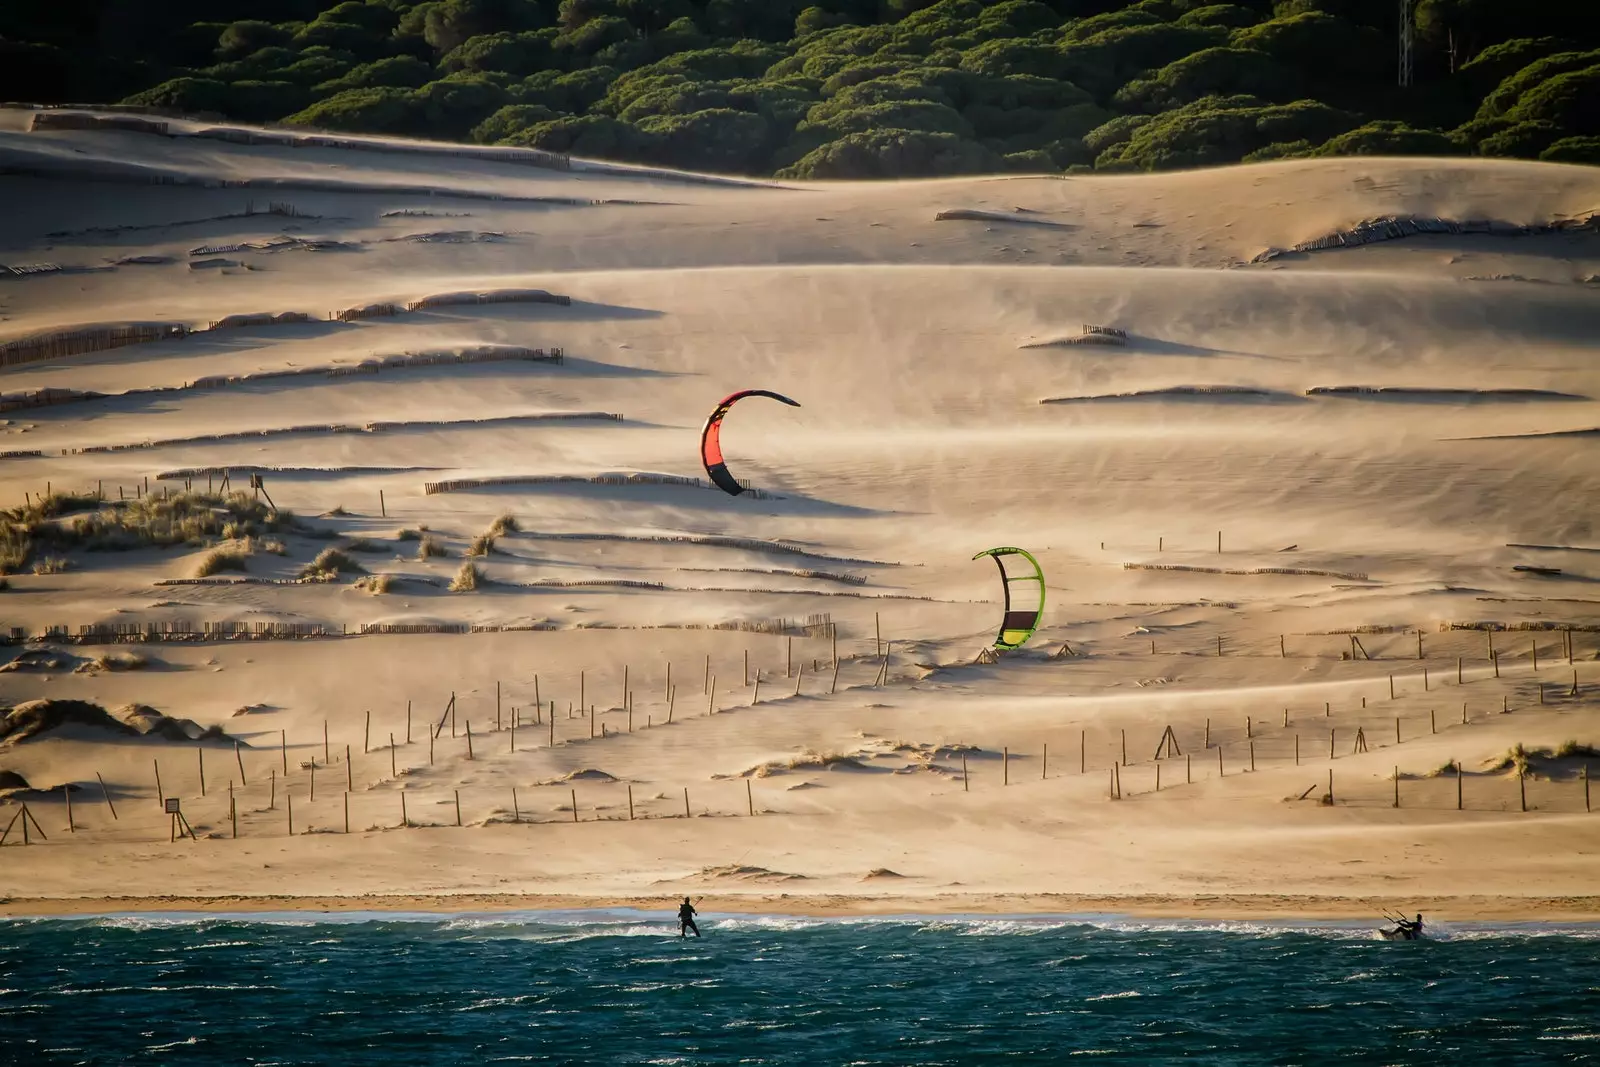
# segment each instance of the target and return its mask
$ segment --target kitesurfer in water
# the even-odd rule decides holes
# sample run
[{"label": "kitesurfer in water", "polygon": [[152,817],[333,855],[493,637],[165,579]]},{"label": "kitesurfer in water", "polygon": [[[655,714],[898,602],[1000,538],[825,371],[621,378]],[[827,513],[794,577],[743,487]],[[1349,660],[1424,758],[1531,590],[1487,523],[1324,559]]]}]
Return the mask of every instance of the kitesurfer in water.
[{"label": "kitesurfer in water", "polygon": [[686,937],[688,931],[692,930],[697,938],[702,935],[695,922],[697,911],[691,903],[689,898],[685,897],[682,904],[678,910],[678,919],[680,926],[680,938]]},{"label": "kitesurfer in water", "polygon": [[1402,919],[1397,922],[1397,928],[1406,940],[1417,940],[1421,938],[1423,927],[1423,919],[1420,913],[1417,913],[1413,922]]}]

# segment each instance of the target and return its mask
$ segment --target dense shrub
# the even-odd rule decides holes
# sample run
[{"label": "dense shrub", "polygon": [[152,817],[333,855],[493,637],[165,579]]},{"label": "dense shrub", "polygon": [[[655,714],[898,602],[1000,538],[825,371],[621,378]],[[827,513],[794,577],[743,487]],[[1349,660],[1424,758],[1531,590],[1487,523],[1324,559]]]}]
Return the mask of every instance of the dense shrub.
[{"label": "dense shrub", "polygon": [[991,150],[953,134],[893,129],[878,129],[867,132],[854,133],[820,147],[780,172],[780,176],[794,178],[874,178],[917,177],[947,174],[979,173],[999,169],[1000,160]]},{"label": "dense shrub", "polygon": [[1303,140],[1319,143],[1353,126],[1350,115],[1314,101],[1300,101],[1285,105],[1265,105],[1248,97],[1210,97],[1162,115],[1134,129],[1130,138],[1103,151],[1096,159],[1097,168],[1154,170],[1238,162],[1254,151],[1276,143]]},{"label": "dense shrub", "polygon": [[1555,142],[1539,154],[1539,159],[1552,162],[1573,163],[1600,164],[1600,136],[1564,138]]},{"label": "dense shrub", "polygon": [[753,173],[802,170],[841,177],[856,163],[864,176],[1081,166],[1089,155],[1110,167],[1157,167],[1314,153],[1451,151],[1583,159],[1597,128],[1594,67],[1600,66],[1600,3],[1556,0],[1417,0],[1416,85],[1395,85],[1393,0],[531,0],[228,0],[216,6],[93,1],[87,4],[0,4],[0,97],[45,100],[112,100],[236,119],[486,142],[528,143],[637,161]]}]

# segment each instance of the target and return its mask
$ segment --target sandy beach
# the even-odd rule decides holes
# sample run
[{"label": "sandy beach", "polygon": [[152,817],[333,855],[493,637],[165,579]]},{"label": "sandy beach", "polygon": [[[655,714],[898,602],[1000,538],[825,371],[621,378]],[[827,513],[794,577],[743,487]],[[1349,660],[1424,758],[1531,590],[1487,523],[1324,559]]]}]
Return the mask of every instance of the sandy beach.
[{"label": "sandy beach", "polygon": [[[649,908],[690,893],[709,911],[1363,917],[1394,907],[1468,921],[1600,918],[1600,822],[1588,778],[1600,740],[1600,170],[1485,159],[1315,159],[1166,174],[821,184],[730,181],[573,161],[567,170],[495,150],[354,138],[311,144],[174,122],[168,136],[112,128],[31,130],[31,110],[1,109],[0,396],[0,502],[36,541],[1,593],[0,791],[0,915],[199,911]],[[1026,547],[1044,569],[1043,623],[1023,649],[992,658],[1003,590],[985,548]],[[729,470],[759,492],[732,497],[708,485],[698,451],[702,423],[723,396],[770,388],[802,406],[743,400],[721,430]],[[195,836],[175,841],[171,797]]]}]

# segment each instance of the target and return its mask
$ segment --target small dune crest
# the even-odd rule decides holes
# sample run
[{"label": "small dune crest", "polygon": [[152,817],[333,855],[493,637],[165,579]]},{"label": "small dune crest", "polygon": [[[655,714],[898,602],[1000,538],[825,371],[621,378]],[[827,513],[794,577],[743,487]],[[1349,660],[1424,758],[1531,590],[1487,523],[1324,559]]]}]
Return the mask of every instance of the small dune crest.
[{"label": "small dune crest", "polygon": [[1432,402],[1469,403],[1514,402],[1564,402],[1585,401],[1591,399],[1581,394],[1531,388],[1461,388],[1394,386],[1341,385],[1312,387],[1304,391],[1308,397],[1424,403]]},{"label": "small dune crest", "polygon": [[1300,402],[1302,398],[1294,394],[1282,391],[1249,386],[1229,385],[1176,385],[1162,388],[1105,394],[1072,395],[1042,398],[1038,403],[1046,405],[1089,404],[1110,404],[1132,402],[1182,401],[1227,403],[1235,402],[1284,403]]},{"label": "small dune crest", "polygon": [[763,883],[778,883],[805,880],[806,876],[794,873],[778,871],[763,867],[739,864],[726,864],[702,868],[698,874],[700,878],[718,881],[729,881]]},{"label": "small dune crest", "polygon": [[238,741],[216,726],[203,727],[189,719],[171,717],[147,705],[130,703],[110,713],[99,704],[76,700],[43,699],[24,702],[12,707],[0,708],[0,745],[13,745],[65,727],[81,727],[115,736],[150,737],[181,742],[214,740],[233,743]]}]

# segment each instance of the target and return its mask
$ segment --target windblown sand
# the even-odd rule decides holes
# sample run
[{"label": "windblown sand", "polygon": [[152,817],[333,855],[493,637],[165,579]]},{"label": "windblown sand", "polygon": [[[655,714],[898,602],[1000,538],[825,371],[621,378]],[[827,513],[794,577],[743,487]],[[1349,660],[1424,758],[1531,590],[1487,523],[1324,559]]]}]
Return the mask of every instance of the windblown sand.
[{"label": "windblown sand", "polygon": [[[1343,158],[1150,176],[988,179],[776,187],[616,169],[555,170],[465,155],[280,147],[113,131],[27,132],[27,112],[0,112],[0,264],[63,267],[0,275],[0,344],[97,325],[179,324],[184,335],[0,367],[0,503],[98,487],[109,500],[262,478],[273,501],[305,522],[235,570],[193,583],[205,547],[69,553],[65,572],[13,574],[0,597],[0,633],[164,623],[197,630],[291,623],[319,637],[146,642],[139,669],[76,669],[119,646],[32,641],[0,650],[55,649],[0,675],[0,706],[44,698],[146,706],[241,740],[194,743],[69,725],[0,748],[0,765],[33,787],[0,804],[0,830],[27,803],[49,840],[0,852],[0,891],[10,912],[177,907],[529,906],[706,896],[711,908],[1369,913],[1379,904],[1461,915],[1600,915],[1600,814],[1586,814],[1582,757],[1544,764],[1527,781],[1492,767],[1511,745],[1600,744],[1600,435],[1600,379],[1600,232],[1448,233],[1251,261],[1383,215],[1541,225],[1600,212],[1600,170],[1514,162]],[[975,666],[1002,614],[996,569],[973,553],[1002,544],[1031,549],[1047,572],[1046,623],[1024,651]],[[776,389],[802,408],[749,399],[723,425],[729,467],[761,492],[733,499],[701,483],[699,428],[719,398],[742,388]],[[287,582],[330,546],[369,572],[316,583]],[[531,290],[570,299],[440,304],[428,296]],[[156,771],[200,838],[171,844]],[[1126,330],[1127,344],[1066,344],[1088,324]],[[485,556],[463,556],[502,514],[516,518]],[[465,562],[479,568],[476,591],[448,591]],[[234,315],[271,315],[272,323],[208,329]],[[422,536],[448,553],[419,560]]]}]

